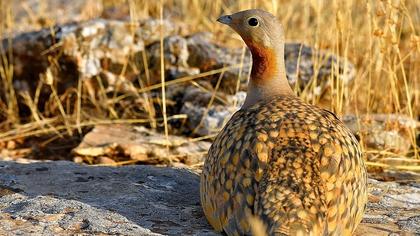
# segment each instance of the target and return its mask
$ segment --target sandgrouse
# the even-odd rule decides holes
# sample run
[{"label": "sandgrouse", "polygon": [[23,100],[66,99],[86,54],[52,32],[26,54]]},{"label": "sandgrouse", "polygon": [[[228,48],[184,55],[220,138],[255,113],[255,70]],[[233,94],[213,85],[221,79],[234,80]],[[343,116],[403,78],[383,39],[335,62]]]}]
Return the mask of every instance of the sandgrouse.
[{"label": "sandgrouse", "polygon": [[294,94],[286,79],[284,57],[284,32],[278,20],[268,12],[253,9],[222,16],[218,21],[229,26],[239,34],[251,51],[253,63],[245,103],[233,116],[216,138],[209,151],[203,170],[200,187],[202,207],[209,222],[219,232],[223,231],[228,235],[248,235],[252,234],[273,235],[351,235],[362,218],[367,200],[367,175],[359,143],[351,133],[333,113],[304,102]]}]

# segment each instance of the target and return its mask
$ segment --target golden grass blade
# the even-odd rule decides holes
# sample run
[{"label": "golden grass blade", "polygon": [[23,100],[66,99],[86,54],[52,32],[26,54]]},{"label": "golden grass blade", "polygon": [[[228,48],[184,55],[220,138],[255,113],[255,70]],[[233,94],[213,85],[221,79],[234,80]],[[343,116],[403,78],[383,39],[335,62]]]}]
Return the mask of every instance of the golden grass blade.
[{"label": "golden grass blade", "polygon": [[[161,0],[160,3],[160,71],[161,81],[162,87],[161,85],[162,101],[162,109],[164,124],[164,129],[166,140],[167,146],[166,144],[167,156],[169,156],[169,137],[168,124],[167,117],[166,102],[166,98],[165,77],[165,73],[164,48],[163,39],[164,35],[163,16],[163,10],[164,4],[163,0]],[[172,165],[172,159],[173,158],[169,157],[169,165]]]},{"label": "golden grass blade", "polygon": [[83,134],[80,126],[81,120],[82,102],[82,79],[80,78],[78,78],[77,88],[77,92],[76,109],[76,124],[79,135]]},{"label": "golden grass blade", "polygon": [[[195,75],[187,76],[173,80],[165,82],[165,86],[169,86],[181,83],[186,82],[197,79],[202,78],[216,74],[224,72],[230,70],[242,67],[239,63],[235,65],[221,68],[205,72]],[[145,88],[138,89],[138,92],[141,93],[154,90],[161,88],[162,88],[162,82],[158,84],[152,85]]]},{"label": "golden grass blade", "polygon": [[413,165],[391,165],[382,163],[366,161],[365,163],[369,166],[382,167],[382,168],[391,169],[401,170],[412,171],[420,171],[420,164],[419,166]]}]

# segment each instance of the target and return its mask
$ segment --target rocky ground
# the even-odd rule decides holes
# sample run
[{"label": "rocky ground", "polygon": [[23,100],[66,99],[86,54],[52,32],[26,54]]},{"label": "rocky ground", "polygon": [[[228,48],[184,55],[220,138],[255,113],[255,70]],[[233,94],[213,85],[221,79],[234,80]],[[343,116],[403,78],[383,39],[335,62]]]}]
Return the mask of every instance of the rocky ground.
[{"label": "rocky ground", "polygon": [[[216,235],[205,220],[199,201],[199,177],[197,173],[188,169],[146,166],[104,167],[83,166],[65,161],[24,164],[2,161],[0,165],[0,235],[67,235],[71,234],[86,235]],[[369,184],[370,194],[368,208],[361,225],[357,230],[356,235],[414,235],[420,232],[420,184],[413,182],[406,182],[402,184],[382,182],[370,179]]]}]

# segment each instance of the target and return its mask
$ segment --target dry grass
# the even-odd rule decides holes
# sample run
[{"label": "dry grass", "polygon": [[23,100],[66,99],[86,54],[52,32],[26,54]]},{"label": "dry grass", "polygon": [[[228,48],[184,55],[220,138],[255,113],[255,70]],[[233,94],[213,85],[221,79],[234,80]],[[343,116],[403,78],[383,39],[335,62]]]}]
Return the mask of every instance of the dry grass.
[{"label": "dry grass", "polygon": [[[140,0],[86,0],[79,19],[89,19],[101,16],[103,9],[112,6],[125,10],[132,20],[150,17],[160,18],[162,10],[164,15],[187,24],[190,32],[209,31],[217,34],[228,44],[239,40],[237,36],[220,24],[216,24],[215,20],[219,15],[249,8],[262,8],[274,13],[280,18],[286,29],[286,38],[290,41],[304,42],[318,49],[326,49],[333,53],[350,59],[357,67],[356,80],[348,87],[338,81],[331,83],[332,95],[330,108],[338,114],[349,114],[394,113],[406,115],[414,119],[418,119],[420,112],[420,5],[413,0],[303,0],[259,1],[183,0],[152,1]],[[77,90],[58,96],[53,86],[51,86],[53,94],[48,111],[40,112],[37,107],[39,96],[19,95],[13,87],[13,68],[11,52],[0,49],[3,53],[0,59],[0,79],[6,94],[0,96],[0,120],[4,120],[0,125],[0,142],[44,133],[53,133],[57,135],[72,135],[75,131],[82,134],[81,127],[105,122],[116,123],[148,123],[152,127],[164,127],[165,133],[169,133],[166,111],[165,88],[169,84],[185,82],[214,73],[221,73],[229,68],[204,73],[197,76],[182,78],[168,82],[164,80],[164,74],[160,84],[152,85],[144,82],[136,95],[146,101],[140,105],[143,115],[131,112],[133,119],[127,119],[118,112],[119,103],[127,97],[121,96],[110,97],[99,90],[97,96],[89,95],[89,88],[79,81]],[[42,8],[35,11],[23,3],[17,4],[10,1],[0,0],[0,35],[8,35],[11,31],[25,27],[36,29],[52,25],[61,19],[49,15],[49,8],[45,1],[40,0]],[[159,113],[154,110],[149,92],[160,88],[162,92],[161,107],[164,112]],[[23,96],[32,116],[23,118],[19,116],[18,96]],[[419,158],[416,142],[416,131],[412,129],[411,138],[414,149],[409,158]],[[319,97],[308,97],[304,91],[300,97],[316,105],[319,101]],[[27,14],[18,19],[14,15],[18,8],[23,8]],[[75,99],[76,109],[67,104]],[[88,110],[96,110],[95,117],[90,116]],[[24,26],[21,19],[27,19]],[[47,84],[49,78],[42,78]]]}]

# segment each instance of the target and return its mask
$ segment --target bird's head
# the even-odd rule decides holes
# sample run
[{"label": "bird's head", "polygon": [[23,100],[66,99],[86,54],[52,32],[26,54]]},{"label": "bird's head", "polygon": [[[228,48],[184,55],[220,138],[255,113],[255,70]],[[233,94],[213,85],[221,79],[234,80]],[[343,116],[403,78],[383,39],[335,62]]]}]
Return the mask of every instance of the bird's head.
[{"label": "bird's head", "polygon": [[229,15],[225,15],[218,18],[218,21],[229,26],[240,35],[250,50],[252,54],[253,63],[251,73],[251,77],[248,85],[247,96],[243,107],[247,107],[252,105],[259,101],[275,95],[294,95],[292,90],[289,85],[286,76],[284,58],[284,32],[282,26],[277,18],[271,14],[262,10],[253,9],[239,12]]},{"label": "bird's head", "polygon": [[239,34],[250,49],[252,51],[256,50],[269,49],[273,49],[279,46],[284,43],[284,32],[282,26],[275,16],[265,11],[257,9],[252,9],[235,13],[231,15],[226,15],[219,17],[217,21],[218,21],[229,26]]}]

